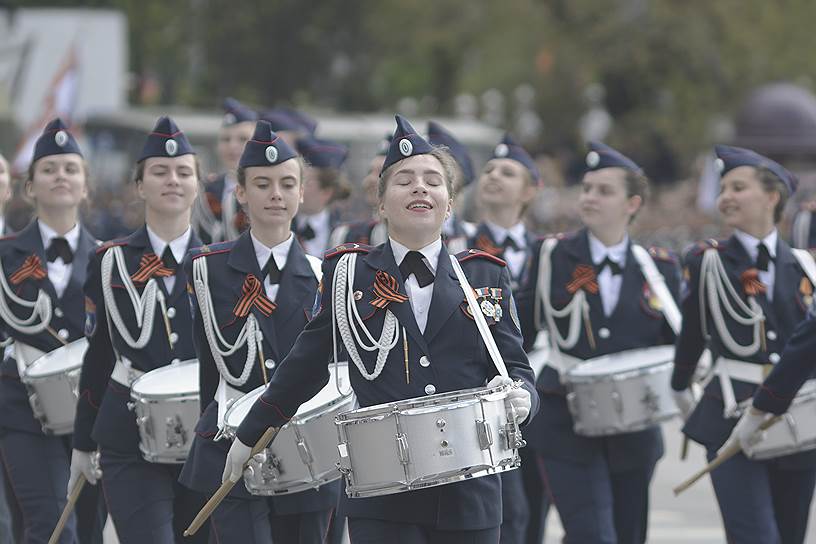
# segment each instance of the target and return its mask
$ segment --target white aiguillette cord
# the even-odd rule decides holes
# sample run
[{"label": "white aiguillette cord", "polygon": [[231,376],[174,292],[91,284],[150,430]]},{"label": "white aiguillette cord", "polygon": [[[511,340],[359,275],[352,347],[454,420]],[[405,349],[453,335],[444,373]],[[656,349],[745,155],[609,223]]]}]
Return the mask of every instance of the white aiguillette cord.
[{"label": "white aiguillette cord", "polygon": [[478,305],[474,292],[467,279],[457,259],[454,255],[450,255],[451,262],[467,301],[468,305],[476,323],[478,329],[487,348],[493,362],[499,374],[504,377],[509,377],[508,371],[486,321]]}]

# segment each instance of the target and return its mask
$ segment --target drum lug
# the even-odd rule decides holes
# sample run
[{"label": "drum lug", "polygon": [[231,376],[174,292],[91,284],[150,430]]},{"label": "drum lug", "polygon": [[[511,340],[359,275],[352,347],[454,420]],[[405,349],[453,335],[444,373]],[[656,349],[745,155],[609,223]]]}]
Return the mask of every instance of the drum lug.
[{"label": "drum lug", "polygon": [[503,432],[499,431],[505,440],[505,449],[512,450],[522,448],[526,446],[526,442],[523,438],[518,422],[516,411],[511,404],[510,409],[510,416],[507,423],[505,424]]},{"label": "drum lug", "polygon": [[130,411],[134,411],[136,407],[136,402],[130,401],[126,403],[127,409]]},{"label": "drum lug", "polygon": [[488,422],[484,420],[476,420],[476,425],[477,435],[480,447],[480,449],[485,450],[490,448],[493,444],[492,430]]},{"label": "drum lug", "polygon": [[578,416],[578,410],[577,395],[573,392],[569,392],[566,396],[567,405],[570,413],[574,418]]},{"label": "drum lug", "polygon": [[613,391],[611,395],[614,403],[615,409],[618,414],[622,414],[623,410],[623,403],[621,395],[618,391]]},{"label": "drum lug", "polygon": [[33,391],[29,391],[29,402],[32,408],[33,415],[41,421],[44,415],[44,412],[40,403],[38,394]]},{"label": "drum lug", "polygon": [[399,460],[402,465],[409,465],[410,459],[409,450],[405,434],[399,434],[395,436]]},{"label": "drum lug", "polygon": [[149,437],[153,437],[152,427],[149,416],[138,416],[136,419],[137,424],[144,434]]},{"label": "drum lug", "polygon": [[297,442],[298,452],[302,460],[305,465],[312,465],[313,459],[307,444],[301,437]]},{"label": "drum lug", "polygon": [[166,439],[165,448],[182,448],[187,442],[187,432],[185,431],[183,422],[178,414],[174,416],[166,418]]},{"label": "drum lug", "polygon": [[341,474],[348,475],[352,472],[348,452],[348,448],[347,444],[343,442],[338,444],[339,461],[335,464]]}]

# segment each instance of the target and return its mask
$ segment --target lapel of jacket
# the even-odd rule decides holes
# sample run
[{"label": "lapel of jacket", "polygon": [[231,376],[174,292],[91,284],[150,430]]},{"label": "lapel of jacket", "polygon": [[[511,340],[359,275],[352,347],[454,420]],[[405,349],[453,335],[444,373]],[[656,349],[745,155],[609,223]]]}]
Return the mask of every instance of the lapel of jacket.
[{"label": "lapel of jacket", "polygon": [[[13,246],[21,254],[11,263],[11,267],[5,271],[7,276],[13,275],[17,268],[21,266],[26,258],[31,255],[35,255],[39,258],[43,268],[47,272],[47,260],[38,224],[38,220],[35,219],[19,233],[13,241]],[[58,298],[55,289],[47,275],[46,278],[40,281],[29,279],[20,286],[31,281],[36,288],[33,293],[35,299],[37,295],[37,289],[41,288],[45,290],[56,305]]]},{"label": "lapel of jacket", "polygon": [[[425,338],[429,344],[453,313],[457,310],[464,299],[464,292],[452,267],[449,254],[443,244],[439,256],[434,283],[432,298],[429,309],[429,314],[425,332]],[[477,288],[482,286],[471,286]]]},{"label": "lapel of jacket", "polygon": [[[400,293],[406,294],[405,286],[394,257],[390,241],[376,247],[362,259],[368,268],[368,274],[359,278],[369,285],[374,285],[376,270],[381,270],[395,278],[398,283],[398,289]],[[426,341],[419,329],[413,313],[410,301],[406,299],[404,303],[391,302],[387,307],[397,318],[400,326],[405,328],[407,332],[418,344],[425,354],[429,353]]]},{"label": "lapel of jacket", "polygon": [[74,253],[70,278],[61,298],[61,305],[68,309],[65,313],[66,318],[76,329],[83,330],[84,324],[84,314],[73,309],[84,307],[84,286],[90,255],[97,246],[96,239],[81,225],[77,249]]}]

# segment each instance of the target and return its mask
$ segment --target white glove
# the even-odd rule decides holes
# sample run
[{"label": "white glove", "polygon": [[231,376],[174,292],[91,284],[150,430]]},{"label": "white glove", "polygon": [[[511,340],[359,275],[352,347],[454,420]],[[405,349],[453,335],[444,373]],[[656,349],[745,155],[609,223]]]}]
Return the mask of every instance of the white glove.
[{"label": "white glove", "polygon": [[757,410],[752,407],[745,411],[745,412],[736,425],[724,445],[718,450],[718,454],[736,442],[739,442],[742,449],[746,453],[763,438],[764,432],[758,432],[761,424],[772,415],[769,413]]},{"label": "white glove", "polygon": [[690,389],[685,389],[681,391],[672,390],[673,395],[675,402],[681,413],[683,420],[686,420],[694,409],[696,402],[693,394]]},{"label": "white glove", "polygon": [[68,496],[70,495],[80,476],[83,475],[90,484],[95,485],[102,474],[100,469],[96,465],[93,460],[93,453],[74,449],[72,453],[70,465],[70,474],[67,489]]},{"label": "white glove", "polygon": [[242,477],[245,467],[251,456],[252,447],[244,444],[236,437],[233,442],[227,455],[224,469],[222,475],[222,484],[228,480],[234,483],[238,482]]},{"label": "white glove", "polygon": [[[530,412],[531,406],[531,399],[530,394],[524,387],[518,387],[510,390],[506,399],[511,405],[515,411],[517,416],[517,422],[520,424],[526,420]],[[508,377],[504,377],[500,375],[495,375],[486,386],[490,388],[506,384],[512,384],[513,380]]]}]

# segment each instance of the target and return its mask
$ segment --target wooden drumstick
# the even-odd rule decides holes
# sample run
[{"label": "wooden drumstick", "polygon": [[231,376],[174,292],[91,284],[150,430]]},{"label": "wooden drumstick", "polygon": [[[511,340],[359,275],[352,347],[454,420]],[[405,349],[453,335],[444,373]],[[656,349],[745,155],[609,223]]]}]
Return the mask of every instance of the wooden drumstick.
[{"label": "wooden drumstick", "polygon": [[[188,537],[195,534],[236,484],[230,480],[223,482],[216,492],[207,502],[184,532],[184,536]],[[259,453],[272,441],[280,428],[269,427],[257,442],[251,451],[250,458]]]},{"label": "wooden drumstick", "polygon": [[681,447],[680,460],[683,461],[687,458],[689,442],[689,440],[688,436],[684,435]]},{"label": "wooden drumstick", "polygon": [[68,498],[68,500],[64,508],[56,526],[47,544],[57,544],[57,543],[72,512],[78,499],[80,494],[86,483],[86,479],[84,475],[80,474]]},{"label": "wooden drumstick", "polygon": [[[673,489],[674,495],[678,495],[687,489],[701,478],[721,465],[726,461],[738,454],[742,449],[741,443],[737,440],[723,450],[707,465],[688,479]],[[757,430],[759,432],[766,430],[782,418],[780,416],[774,416],[761,424]]]}]

